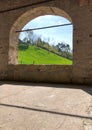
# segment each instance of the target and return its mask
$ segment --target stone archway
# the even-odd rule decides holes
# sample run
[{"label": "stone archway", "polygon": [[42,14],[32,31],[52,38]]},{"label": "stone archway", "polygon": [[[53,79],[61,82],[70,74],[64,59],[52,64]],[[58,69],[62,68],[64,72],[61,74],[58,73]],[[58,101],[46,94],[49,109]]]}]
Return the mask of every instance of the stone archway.
[{"label": "stone archway", "polygon": [[29,22],[31,20],[39,16],[46,15],[56,15],[61,16],[67,19],[72,23],[72,20],[70,16],[64,11],[58,8],[49,6],[40,6],[42,7],[38,7],[28,11],[21,15],[15,22],[12,27],[10,31],[9,46],[9,63],[12,64],[17,64],[18,56],[18,39],[19,33],[16,33],[16,31],[21,30],[25,24]]},{"label": "stone archway", "polygon": [[[92,10],[92,1],[90,0],[37,0],[33,1],[25,0],[27,1],[21,0],[5,0],[0,2],[0,8],[1,6],[0,15],[0,79],[9,80],[25,81],[38,82],[42,82],[69,83],[81,83],[85,84],[92,83],[92,43],[92,13],[91,8]],[[42,65],[44,66],[37,65],[39,66],[31,65],[15,65],[13,64],[17,64],[17,55],[18,55],[17,51],[18,39],[19,34],[15,32],[18,30],[21,30],[24,25],[30,20],[42,15],[47,15],[57,15],[62,16],[66,18],[72,22],[73,19],[73,64],[72,66],[68,66],[54,65],[48,66]],[[24,74],[27,73],[27,75]]]}]

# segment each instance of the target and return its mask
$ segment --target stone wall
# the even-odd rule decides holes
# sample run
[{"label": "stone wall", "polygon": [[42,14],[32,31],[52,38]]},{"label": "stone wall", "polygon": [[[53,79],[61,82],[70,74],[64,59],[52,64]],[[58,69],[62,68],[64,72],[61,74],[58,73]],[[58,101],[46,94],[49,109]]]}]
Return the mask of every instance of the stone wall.
[{"label": "stone wall", "polygon": [[[92,0],[91,0],[86,4],[80,5],[79,0],[30,0],[32,1],[26,0],[4,0],[0,2],[0,80],[15,80],[20,81],[41,82],[45,82],[66,83],[72,83],[91,84],[92,82]],[[17,47],[18,43],[18,38],[19,34],[15,32],[18,30],[21,30],[24,25],[29,21],[37,17],[42,15],[46,15],[46,14],[63,16],[72,22],[74,27],[73,34],[73,49],[74,47],[73,54],[73,65],[64,65],[66,66],[58,65],[17,65],[17,61],[18,51]]]}]

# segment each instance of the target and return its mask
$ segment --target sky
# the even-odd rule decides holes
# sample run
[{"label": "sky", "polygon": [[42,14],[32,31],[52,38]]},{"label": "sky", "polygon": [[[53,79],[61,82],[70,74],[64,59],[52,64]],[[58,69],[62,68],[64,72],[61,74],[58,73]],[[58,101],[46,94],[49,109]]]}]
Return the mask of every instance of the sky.
[{"label": "sky", "polygon": [[[64,26],[53,28],[38,30],[33,31],[33,32],[35,35],[40,36],[41,39],[47,41],[48,41],[49,38],[49,43],[55,45],[59,43],[64,42],[70,45],[72,51],[73,47],[73,44],[72,46],[73,40],[73,25],[68,25],[70,26]],[[71,22],[64,18],[64,17],[52,15],[43,15],[45,16],[40,16],[32,20],[25,25],[22,29],[22,30],[35,28],[44,27],[56,25],[66,24],[71,23]],[[25,33],[23,32],[21,32],[19,37],[21,40],[24,39],[25,35]]]}]

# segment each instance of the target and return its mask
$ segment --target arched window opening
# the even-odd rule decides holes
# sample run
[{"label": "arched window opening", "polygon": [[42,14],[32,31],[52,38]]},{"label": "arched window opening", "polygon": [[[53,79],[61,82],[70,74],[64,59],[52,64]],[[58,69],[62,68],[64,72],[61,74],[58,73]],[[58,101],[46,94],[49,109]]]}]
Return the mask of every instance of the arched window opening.
[{"label": "arched window opening", "polygon": [[18,64],[35,64],[33,65],[42,64],[40,65],[47,64],[52,65],[56,64],[65,65],[72,65],[73,55],[73,26],[71,22],[65,18],[60,16],[54,15],[43,15],[45,16],[40,16],[32,20],[25,25],[20,32],[18,41]]},{"label": "arched window opening", "polygon": [[[57,63],[53,62],[47,63],[44,61],[49,61],[48,59],[43,59],[44,62],[42,62],[41,63],[42,59],[40,59],[31,54],[30,57],[31,59],[33,56],[40,61],[40,64],[38,61],[36,64],[35,60],[27,59],[27,62],[24,62],[24,58],[28,58],[29,55],[24,55],[24,54],[30,47],[29,48],[24,46],[25,49],[26,48],[25,52],[21,47],[20,43],[26,42],[30,42],[29,37],[29,33],[30,31],[31,43],[38,40],[38,41],[41,40],[45,45],[43,46],[47,46],[46,42],[47,43],[49,43],[48,45],[49,51],[45,49],[40,47],[39,48],[38,50],[43,49],[44,49],[45,52],[49,52],[47,54],[49,55],[54,53],[54,56],[56,55],[59,58],[57,59],[55,59],[55,57],[52,57],[50,61],[52,60],[53,58],[53,61],[57,61],[59,59],[61,54],[57,54],[61,52],[59,52],[55,54],[55,52],[50,52],[51,51],[55,49],[55,48],[51,50],[52,45],[53,47],[56,46],[56,42],[58,44],[57,47],[58,51],[60,51],[62,46],[67,48],[71,47],[71,49],[67,49],[67,51],[71,50],[72,57],[73,57],[72,51],[73,49],[73,44],[72,46],[73,38],[73,25],[69,25],[65,26],[67,24],[72,24],[73,22],[71,18],[71,14],[67,14],[67,12],[61,9],[56,7],[47,6],[43,6],[31,9],[30,9],[17,17],[14,22],[12,26],[11,26],[9,38],[9,64],[26,64],[24,65],[31,64],[29,65],[34,64],[34,65],[41,64],[39,65],[48,64],[52,65],[56,64],[65,65],[67,64],[71,65],[72,63],[72,58],[67,60],[70,60],[71,63],[61,63],[60,61]],[[59,24],[63,26],[47,28],[35,30],[28,31],[28,28],[29,29],[40,28],[59,25]],[[24,28],[24,30],[26,29],[27,31],[23,32],[21,37],[21,32]],[[66,58],[64,52],[62,58]],[[43,24],[41,20],[45,20]],[[66,49],[62,49],[63,52]],[[37,45],[36,47],[39,45],[38,44],[36,41]],[[34,26],[32,22],[36,23],[34,24]],[[28,24],[31,26],[29,28]],[[43,30],[43,33],[40,33],[40,31],[42,32]],[[35,53],[39,52],[37,51],[35,51]],[[38,49],[37,48],[34,49],[36,50]],[[64,45],[60,44],[63,43]],[[31,63],[27,63],[30,62],[31,60]],[[38,24],[39,22],[40,24],[40,25]],[[66,29],[67,31],[67,32],[65,31]],[[67,39],[70,38],[70,40]],[[70,42],[70,43],[67,42],[71,41]],[[29,51],[32,52],[32,51],[33,50]],[[35,55],[37,56],[39,54]],[[43,53],[42,57],[44,55]],[[49,22],[51,23],[46,23]],[[31,48],[33,47],[32,45]],[[55,33],[56,31],[56,35]],[[52,35],[53,33],[53,37]],[[63,39],[64,37],[64,41]],[[46,18],[47,17],[49,18]],[[38,19],[40,20],[37,20]],[[64,20],[61,20],[62,19]],[[29,23],[30,22],[30,25]],[[70,45],[67,45],[68,44]],[[62,60],[63,62],[63,59]]]}]

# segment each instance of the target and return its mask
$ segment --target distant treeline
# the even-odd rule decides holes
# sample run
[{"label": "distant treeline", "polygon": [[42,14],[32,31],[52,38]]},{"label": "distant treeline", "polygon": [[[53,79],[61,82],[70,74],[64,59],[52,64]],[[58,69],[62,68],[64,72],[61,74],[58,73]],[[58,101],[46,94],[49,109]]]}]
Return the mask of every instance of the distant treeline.
[{"label": "distant treeline", "polygon": [[67,43],[61,42],[62,43],[57,43],[57,45],[55,45],[49,44],[49,41],[47,42],[43,40],[39,37],[33,38],[34,34],[33,36],[33,32],[29,33],[31,32],[28,32],[28,36],[23,39],[24,40],[19,39],[19,49],[21,50],[25,50],[30,46],[28,45],[36,46],[42,48],[46,50],[48,50],[48,52],[52,52],[58,55],[66,58],[72,60],[73,56],[72,51],[70,47]]}]

